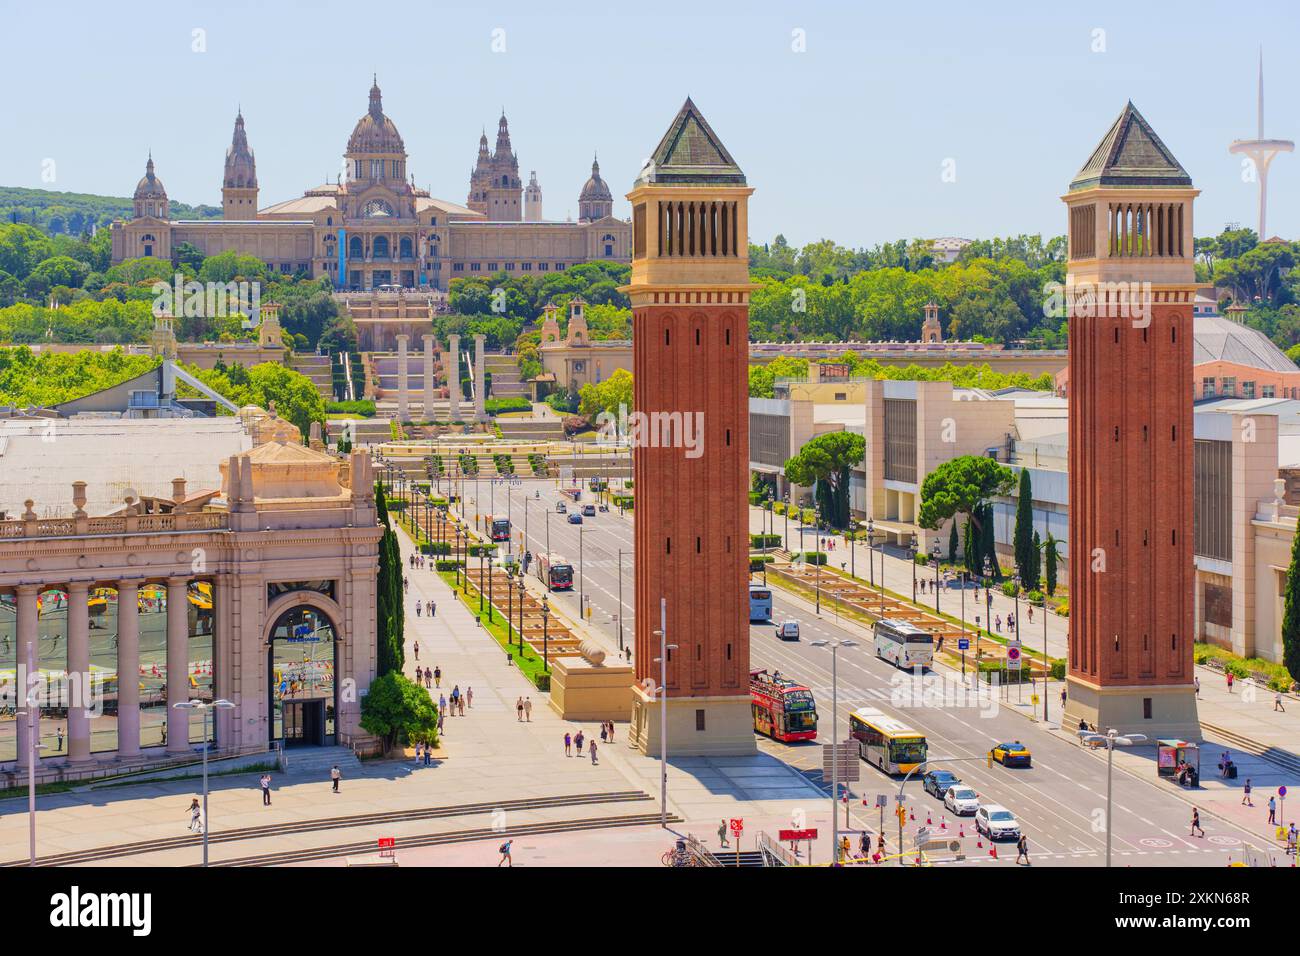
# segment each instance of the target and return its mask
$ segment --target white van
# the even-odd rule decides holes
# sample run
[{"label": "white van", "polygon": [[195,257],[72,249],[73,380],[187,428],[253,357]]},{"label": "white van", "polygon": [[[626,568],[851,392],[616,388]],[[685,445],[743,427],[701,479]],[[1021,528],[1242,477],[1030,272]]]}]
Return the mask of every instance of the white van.
[{"label": "white van", "polygon": [[781,623],[778,627],[777,636],[783,640],[800,640],[800,626],[797,621],[789,620]]}]

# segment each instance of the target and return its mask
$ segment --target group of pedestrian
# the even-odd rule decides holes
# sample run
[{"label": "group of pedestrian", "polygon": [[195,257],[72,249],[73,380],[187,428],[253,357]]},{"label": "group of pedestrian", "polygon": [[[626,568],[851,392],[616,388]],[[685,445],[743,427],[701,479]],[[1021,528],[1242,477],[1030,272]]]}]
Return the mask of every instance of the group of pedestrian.
[{"label": "group of pedestrian", "polygon": [[[564,735],[564,748],[566,757],[575,755],[574,751],[576,747],[576,756],[582,757],[585,742],[592,765],[598,764],[597,754],[598,750],[594,737],[588,739],[580,728],[574,735],[566,731]],[[601,737],[602,741],[612,740],[612,722],[603,722],[601,726]]]},{"label": "group of pedestrian", "polygon": [[517,720],[520,722],[531,722],[532,703],[530,697],[521,697],[517,699],[516,707],[517,713]]},{"label": "group of pedestrian", "polygon": [[416,616],[419,618],[424,611],[431,620],[435,616],[436,610],[436,602],[429,600],[422,602],[417,599],[414,606]]},{"label": "group of pedestrian", "polygon": [[408,558],[408,563],[411,569],[424,569],[426,566],[426,555],[413,553]]}]

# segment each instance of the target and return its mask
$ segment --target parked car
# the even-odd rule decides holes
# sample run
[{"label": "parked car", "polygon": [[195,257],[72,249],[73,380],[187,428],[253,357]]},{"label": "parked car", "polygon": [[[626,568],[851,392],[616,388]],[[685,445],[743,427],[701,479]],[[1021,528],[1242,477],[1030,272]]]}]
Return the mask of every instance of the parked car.
[{"label": "parked car", "polygon": [[783,640],[800,640],[800,626],[798,621],[789,620],[781,623],[777,629],[777,636]]},{"label": "parked car", "polygon": [[590,517],[594,517],[596,514],[596,508],[594,504],[587,504],[583,506],[582,511],[583,516]]},{"label": "parked car", "polygon": [[922,779],[924,791],[942,800],[948,788],[961,783],[961,779],[953,773],[946,770],[937,769],[926,772]]},{"label": "parked car", "polygon": [[957,815],[962,816],[976,814],[979,808],[978,793],[969,787],[958,784],[948,788],[943,800],[945,808]]},{"label": "parked car", "polygon": [[568,523],[573,524],[583,524],[583,515],[577,512],[573,512],[568,515]]},{"label": "parked car", "polygon": [[1005,839],[1018,839],[1021,831],[1018,822],[1012,813],[1003,806],[995,804],[979,805],[975,815],[975,824],[977,832],[986,835],[990,840]]},{"label": "parked car", "polygon": [[1030,767],[1032,758],[1029,749],[1019,741],[1008,743],[1000,743],[992,749],[991,756],[994,761],[1008,767],[1015,766]]}]

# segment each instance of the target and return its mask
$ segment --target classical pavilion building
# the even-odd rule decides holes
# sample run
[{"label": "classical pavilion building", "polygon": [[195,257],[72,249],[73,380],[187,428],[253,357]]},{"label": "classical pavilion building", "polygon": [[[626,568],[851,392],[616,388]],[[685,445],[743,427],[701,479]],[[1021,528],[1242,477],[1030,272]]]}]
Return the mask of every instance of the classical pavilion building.
[{"label": "classical pavilion building", "polygon": [[378,81],[370,88],[368,109],[355,125],[344,151],[346,173],[293,199],[260,208],[256,164],[241,110],[225,160],[221,219],[171,220],[167,193],[150,157],[133,197],[133,218],[112,225],[112,262],[141,257],[171,258],[179,244],[188,243],[207,255],[233,250],[260,258],[281,273],[328,277],[339,291],[403,290],[446,291],[452,278],[493,275],[545,274],[591,260],[630,260],[631,224],[614,216],[612,196],[595,165],[579,196],[578,221],[544,219],[541,187],[534,174],[525,188],[505,115],[500,118],[494,151],[482,135],[465,205],[441,199],[414,185],[402,136],[384,111]]}]

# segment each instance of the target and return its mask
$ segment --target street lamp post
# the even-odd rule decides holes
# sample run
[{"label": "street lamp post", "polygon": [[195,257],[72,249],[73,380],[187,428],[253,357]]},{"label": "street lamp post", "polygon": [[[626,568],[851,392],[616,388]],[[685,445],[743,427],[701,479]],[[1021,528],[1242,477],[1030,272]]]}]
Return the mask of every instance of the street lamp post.
[{"label": "street lamp post", "polygon": [[874,587],[874,520],[869,517],[867,525],[868,554],[869,566],[869,586]]},{"label": "street lamp post", "polygon": [[832,653],[832,755],[831,763],[832,773],[831,803],[832,817],[832,837],[833,859],[839,862],[839,829],[837,811],[838,787],[839,747],[838,731],[837,662],[838,650],[842,647],[857,647],[857,642],[850,640],[837,640],[831,641],[822,639],[810,642],[810,646],[830,648]]},{"label": "street lamp post", "polygon": [[519,602],[518,648],[521,656],[523,652],[525,598],[526,594],[525,575],[521,565],[518,575],[517,587],[520,595]]},{"label": "street lamp post", "polygon": [[513,627],[513,604],[514,582],[514,571],[512,566],[506,565],[507,583],[508,606],[507,615],[507,644],[511,642],[513,636],[511,632]]},{"label": "street lamp post", "polygon": [[783,498],[784,506],[785,529],[784,534],[784,541],[785,549],[789,554],[789,510],[790,498],[787,493]]},{"label": "street lamp post", "polygon": [[1145,742],[1148,738],[1142,734],[1127,734],[1121,735],[1112,727],[1103,734],[1087,731],[1079,731],[1078,735],[1082,743],[1103,744],[1107,749],[1107,787],[1106,810],[1106,868],[1112,866],[1112,808],[1113,786],[1113,755],[1115,746],[1131,746]]},{"label": "street lamp post", "polygon": [[814,505],[815,559],[815,588],[816,614],[820,616],[820,569],[823,558],[820,547],[821,537],[820,533],[821,529],[820,514],[819,510]]},{"label": "street lamp post", "polygon": [[[918,551],[918,537],[914,531],[911,535],[909,547],[909,556],[912,566],[912,587],[913,595],[912,599],[914,604],[919,604],[917,597],[916,558]],[[882,580],[883,578],[883,568],[882,570]]]},{"label": "street lamp post", "polygon": [[547,597],[543,595],[541,613],[543,621],[544,641],[544,671],[549,673],[549,646],[548,625],[550,609]]},{"label": "street lamp post", "polygon": [[661,789],[661,827],[667,830],[667,781],[668,777],[667,760],[667,706],[666,665],[669,651],[677,648],[677,644],[668,644],[666,637],[666,598],[661,598],[660,606],[661,628],[652,632],[660,641],[660,655],[653,660],[660,665],[660,682],[656,690],[660,698],[660,729]]},{"label": "street lamp post", "polygon": [[935,604],[936,613],[940,613],[940,598],[939,593],[940,575],[939,568],[941,551],[939,542],[936,536],[931,553],[934,564],[935,576],[934,584]]},{"label": "street lamp post", "polygon": [[29,852],[29,867],[36,867],[36,790],[35,775],[39,749],[46,747],[38,741],[37,719],[39,712],[39,688],[33,679],[25,678],[26,709],[15,713],[15,717],[25,717],[27,726],[27,738],[29,745],[27,776],[28,780]]},{"label": "street lamp post", "polygon": [[202,827],[203,845],[203,866],[207,867],[209,863],[209,825],[208,800],[209,789],[208,778],[208,759],[209,741],[208,724],[210,711],[214,709],[234,709],[235,705],[228,700],[218,699],[213,701],[191,700],[173,704],[174,709],[183,710],[197,710],[201,712],[203,721],[202,776],[203,782],[203,823]]}]

